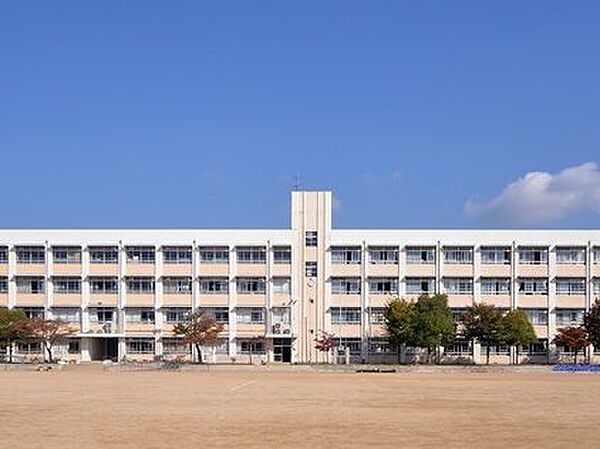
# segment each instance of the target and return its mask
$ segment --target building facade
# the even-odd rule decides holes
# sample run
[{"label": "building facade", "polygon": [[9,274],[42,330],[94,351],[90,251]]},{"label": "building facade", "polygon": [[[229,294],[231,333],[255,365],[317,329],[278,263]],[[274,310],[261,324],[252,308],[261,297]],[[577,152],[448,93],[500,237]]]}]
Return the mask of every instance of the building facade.
[{"label": "building facade", "polygon": [[[225,326],[220,346],[205,349],[206,360],[217,362],[257,362],[262,361],[315,363],[327,361],[326,355],[315,350],[315,339],[323,331],[334,335],[340,348],[353,360],[377,363],[397,360],[398,354],[384,340],[383,311],[387,301],[398,297],[412,299],[424,294],[446,293],[453,313],[458,317],[468,306],[481,301],[506,310],[521,308],[528,314],[540,341],[520,351],[521,361],[548,362],[568,353],[569,348],[555,348],[551,342],[559,327],[581,324],[584,313],[600,295],[600,230],[338,230],[331,227],[331,192],[296,191],[292,193],[290,230],[0,230],[0,307],[22,308],[28,316],[60,317],[77,331],[54,351],[57,358],[87,361],[109,358],[150,360],[159,357],[188,357],[189,351],[172,332],[173,326],[193,310],[205,310]],[[469,358],[478,361],[482,350],[478,345],[459,341],[444,350],[445,359]],[[514,361],[515,348],[495,347],[490,349],[495,362]],[[40,356],[40,348],[33,345],[19,345],[16,353],[28,357]],[[403,348],[399,357],[405,360],[418,356]]]}]

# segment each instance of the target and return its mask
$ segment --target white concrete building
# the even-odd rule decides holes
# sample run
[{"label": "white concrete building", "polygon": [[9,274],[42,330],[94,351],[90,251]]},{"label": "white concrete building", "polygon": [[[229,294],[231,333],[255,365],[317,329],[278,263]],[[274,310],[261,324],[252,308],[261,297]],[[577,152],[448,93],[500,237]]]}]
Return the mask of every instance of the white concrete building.
[{"label": "white concrete building", "polygon": [[[21,308],[29,315],[42,314],[71,322],[79,331],[65,345],[55,348],[58,357],[86,360],[169,357],[188,353],[171,333],[173,325],[192,310],[201,309],[212,314],[226,326],[221,345],[206,352],[210,361],[274,361],[308,363],[325,361],[324,355],[315,350],[314,340],[320,331],[334,333],[341,347],[348,348],[354,361],[378,362],[396,358],[383,339],[382,311],[387,301],[395,297],[415,298],[424,293],[447,293],[450,306],[457,315],[474,302],[486,302],[504,309],[522,308],[529,314],[540,342],[522,350],[525,360],[542,362],[552,360],[556,352],[550,343],[558,327],[581,323],[583,314],[600,294],[600,230],[339,230],[331,228],[331,192],[292,192],[291,230],[0,230],[0,307]],[[462,341],[446,349],[446,357],[478,357],[479,348]],[[493,348],[494,361],[509,361],[509,348]],[[39,348],[21,344],[20,353],[39,354]]]}]

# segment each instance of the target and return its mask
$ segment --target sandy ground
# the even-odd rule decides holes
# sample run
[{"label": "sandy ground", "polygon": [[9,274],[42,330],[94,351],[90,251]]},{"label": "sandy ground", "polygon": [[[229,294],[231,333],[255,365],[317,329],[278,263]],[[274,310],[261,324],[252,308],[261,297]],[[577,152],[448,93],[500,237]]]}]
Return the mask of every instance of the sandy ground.
[{"label": "sandy ground", "polygon": [[600,375],[537,373],[452,373],[364,374],[342,373],[194,372],[153,372],[107,373],[97,367],[59,372],[0,372],[0,447],[12,448],[167,448],[207,447],[348,448],[379,447],[414,448],[600,448]]}]

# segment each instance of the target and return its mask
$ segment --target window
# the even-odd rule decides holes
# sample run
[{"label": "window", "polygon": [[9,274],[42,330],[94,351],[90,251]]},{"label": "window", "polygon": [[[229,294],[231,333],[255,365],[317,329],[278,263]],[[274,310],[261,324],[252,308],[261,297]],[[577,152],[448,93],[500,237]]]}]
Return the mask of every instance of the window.
[{"label": "window", "polygon": [[26,264],[41,264],[45,263],[45,248],[42,246],[32,246],[30,247],[17,247],[16,249],[17,263]]},{"label": "window", "polygon": [[481,355],[487,354],[489,347],[489,353],[491,356],[500,355],[508,355],[509,353],[509,346],[505,344],[493,344],[487,345],[483,342],[481,345]]},{"label": "window", "polygon": [[450,308],[450,311],[452,315],[453,321],[454,323],[458,323],[463,320],[464,317],[467,312],[467,308]]},{"label": "window", "polygon": [[53,247],[52,251],[53,253],[53,263],[60,264],[81,264],[81,247],[64,247]]},{"label": "window", "polygon": [[407,264],[435,264],[435,247],[406,247]]},{"label": "window", "polygon": [[45,294],[45,282],[43,277],[16,277],[16,281],[17,293],[24,294]]},{"label": "window", "polygon": [[135,246],[130,247],[126,247],[126,254],[128,263],[139,264],[155,264],[155,247]]},{"label": "window", "polygon": [[286,277],[277,277],[273,279],[272,283],[273,287],[273,293],[276,294],[286,295],[290,295],[291,291],[291,279]]},{"label": "window", "polygon": [[180,323],[185,321],[190,313],[190,309],[186,308],[168,308],[163,310],[164,315],[166,323]]},{"label": "window", "polygon": [[444,348],[444,354],[451,356],[472,356],[472,347],[470,341],[461,340],[457,340]]},{"label": "window", "polygon": [[236,249],[237,259],[238,263],[243,264],[266,264],[266,247],[237,247]]},{"label": "window", "polygon": [[8,292],[8,278],[6,277],[0,277],[0,294],[7,294]]},{"label": "window", "polygon": [[362,346],[360,338],[344,337],[335,338],[336,345],[341,356],[347,348],[351,355],[359,355],[361,352],[361,346]]},{"label": "window", "polygon": [[155,279],[152,277],[130,277],[126,279],[127,293],[132,294],[153,294],[155,291]]},{"label": "window", "polygon": [[154,354],[155,350],[155,343],[154,339],[148,338],[127,338],[126,343],[127,353],[132,354]]},{"label": "window", "polygon": [[310,247],[316,247],[318,244],[318,235],[317,231],[306,231],[305,234],[305,246]]},{"label": "window", "polygon": [[75,338],[69,338],[67,341],[67,348],[68,354],[79,354],[80,352],[80,340]]},{"label": "window", "polygon": [[317,262],[311,261],[307,262],[305,262],[305,276],[308,277],[317,277],[318,272],[317,267]]},{"label": "window", "polygon": [[450,294],[461,295],[469,295],[473,294],[473,278],[444,278],[443,282],[444,288],[446,293]]},{"label": "window", "polygon": [[586,248],[568,247],[557,247],[556,250],[557,264],[585,264],[586,254]]},{"label": "window", "polygon": [[559,295],[584,295],[586,292],[586,282],[585,278],[556,278],[556,293]]},{"label": "window", "polygon": [[163,354],[185,354],[190,352],[190,345],[182,343],[182,338],[172,337],[163,337],[161,341],[162,341],[162,350]]},{"label": "window", "polygon": [[369,339],[369,354],[382,354],[391,353],[395,352],[395,349],[389,342],[385,337],[373,337]]},{"label": "window", "polygon": [[361,278],[353,278],[331,278],[331,293],[335,295],[353,295],[361,293]]},{"label": "window", "polygon": [[548,283],[547,279],[543,278],[523,278],[518,281],[519,290],[519,294],[528,295],[547,295],[547,287]]},{"label": "window", "polygon": [[600,264],[600,247],[594,247],[593,250],[593,260],[594,264]]},{"label": "window", "polygon": [[200,259],[202,263],[211,264],[229,264],[229,248],[221,246],[219,247],[200,247]]},{"label": "window", "polygon": [[282,324],[287,325],[291,324],[291,307],[273,307],[271,310],[271,317],[272,317],[271,321],[274,325],[278,324]]},{"label": "window", "polygon": [[81,294],[81,279],[73,277],[53,277],[53,290],[55,294]]},{"label": "window", "polygon": [[192,248],[187,246],[182,246],[180,247],[164,247],[162,250],[164,263],[169,264],[192,264]]},{"label": "window", "polygon": [[394,247],[370,247],[368,250],[370,264],[398,264],[398,248]]},{"label": "window", "polygon": [[480,251],[481,253],[481,264],[504,265],[509,265],[511,262],[511,247],[481,247]]},{"label": "window", "polygon": [[537,355],[543,355],[543,356],[547,355],[547,339],[541,339],[537,342],[529,345],[525,345],[521,346],[520,350],[521,354],[526,355],[532,356]]},{"label": "window", "polygon": [[278,247],[273,247],[273,259],[275,264],[291,264],[291,247],[287,246],[280,246]]},{"label": "window", "polygon": [[600,295],[600,278],[595,278],[593,284],[593,293],[596,295]]},{"label": "window", "polygon": [[164,277],[163,280],[163,292],[166,294],[184,294],[188,295],[192,293],[192,281],[190,277]]},{"label": "window", "polygon": [[330,309],[331,317],[331,324],[361,324],[361,309],[357,307],[333,307]]},{"label": "window", "polygon": [[381,324],[385,323],[385,310],[387,310],[383,307],[371,307],[369,310],[369,315],[370,323],[373,324]]},{"label": "window", "polygon": [[90,322],[94,323],[103,324],[112,324],[115,319],[116,311],[111,308],[91,308],[89,314]]},{"label": "window", "polygon": [[435,278],[406,278],[406,294],[412,295],[433,294],[435,289],[434,288]]},{"label": "window", "polygon": [[45,316],[44,308],[42,307],[17,307],[17,309],[22,310],[24,314],[25,314],[27,318],[44,318]]},{"label": "window", "polygon": [[41,352],[41,346],[40,342],[36,342],[24,343],[22,342],[17,344],[17,352],[21,353],[22,354],[37,354]]},{"label": "window", "polygon": [[360,247],[332,247],[331,252],[332,264],[361,264],[361,251]]},{"label": "window", "polygon": [[481,293],[484,295],[506,295],[510,294],[511,288],[511,282],[510,278],[481,278]]},{"label": "window", "polygon": [[0,247],[0,264],[4,264],[8,263],[8,248],[6,247]]},{"label": "window", "polygon": [[237,323],[242,324],[265,324],[265,309],[263,308],[251,307],[253,308],[244,307],[240,307],[236,309]]},{"label": "window", "polygon": [[118,293],[118,281],[116,277],[90,277],[89,280],[91,292],[93,294],[114,294]]},{"label": "window", "polygon": [[229,279],[225,277],[219,277],[215,278],[200,278],[200,294],[228,294],[229,288]]},{"label": "window", "polygon": [[555,313],[556,315],[556,326],[561,327],[578,326],[583,324],[583,319],[585,311],[584,309],[556,309]]},{"label": "window", "polygon": [[532,325],[548,325],[548,311],[545,309],[520,309],[524,311]]},{"label": "window", "polygon": [[266,354],[266,349],[264,341],[249,340],[251,341],[242,341],[238,342],[238,352],[242,354]]},{"label": "window", "polygon": [[52,315],[54,319],[62,321],[66,323],[80,323],[81,310],[78,308],[73,308],[62,307],[58,308],[52,308]]},{"label": "window", "polygon": [[252,277],[241,277],[237,279],[237,294],[266,294],[266,283],[265,278],[261,277],[254,278]]},{"label": "window", "polygon": [[127,323],[148,324],[155,324],[155,310],[151,308],[127,308],[125,312],[125,318]]},{"label": "window", "polygon": [[205,312],[209,316],[213,317],[217,323],[224,324],[228,324],[229,320],[229,309],[226,307],[215,307],[211,308],[202,308],[201,310]]},{"label": "window", "polygon": [[99,246],[95,247],[89,247],[90,263],[95,264],[114,264],[118,263],[118,248],[114,246]]},{"label": "window", "polygon": [[444,259],[445,263],[450,264],[473,264],[473,248],[469,247],[445,247],[444,250]]},{"label": "window", "polygon": [[518,251],[519,251],[519,262],[522,264],[536,265],[547,264],[548,258],[548,249],[544,247],[520,247]]},{"label": "window", "polygon": [[373,295],[398,294],[399,290],[399,283],[397,278],[370,278],[369,281],[369,293]]}]

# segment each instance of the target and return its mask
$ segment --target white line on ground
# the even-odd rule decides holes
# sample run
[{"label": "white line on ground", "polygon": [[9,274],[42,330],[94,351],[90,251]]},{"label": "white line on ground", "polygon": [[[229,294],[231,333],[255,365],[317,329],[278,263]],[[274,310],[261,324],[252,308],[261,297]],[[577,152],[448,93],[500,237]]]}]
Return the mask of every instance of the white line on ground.
[{"label": "white line on ground", "polygon": [[249,385],[254,383],[255,381],[250,380],[252,381],[247,381],[237,385],[229,389],[231,390],[228,391],[235,391]]}]

